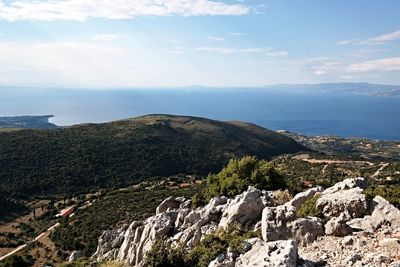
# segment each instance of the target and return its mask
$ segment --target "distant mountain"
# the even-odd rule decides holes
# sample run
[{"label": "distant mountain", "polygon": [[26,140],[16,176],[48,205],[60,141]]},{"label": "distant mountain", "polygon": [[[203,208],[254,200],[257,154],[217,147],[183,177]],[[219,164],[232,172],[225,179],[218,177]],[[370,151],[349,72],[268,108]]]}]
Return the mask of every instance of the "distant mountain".
[{"label": "distant mountain", "polygon": [[0,128],[22,128],[43,129],[47,129],[54,128],[58,127],[56,125],[49,122],[50,117],[51,118],[55,116],[52,115],[45,115],[41,116],[22,116],[4,117],[0,117]]},{"label": "distant mountain", "polygon": [[87,124],[49,130],[27,130],[0,132],[0,191],[33,196],[38,195],[63,194],[89,190],[101,187],[117,187],[130,184],[139,179],[161,176],[169,176],[181,173],[204,175],[217,171],[228,162],[230,158],[251,155],[264,159],[269,159],[277,155],[309,150],[288,137],[253,124],[241,122],[224,122],[194,117],[163,115],[150,115],[141,117],[102,124]]},{"label": "distant mountain", "polygon": [[400,96],[400,85],[388,85],[365,83],[323,83],[321,84],[290,84],[265,86],[264,88],[273,89],[287,90],[300,92],[303,91],[317,92],[340,93],[345,93],[366,95],[373,96],[387,96],[385,97],[394,96]]}]

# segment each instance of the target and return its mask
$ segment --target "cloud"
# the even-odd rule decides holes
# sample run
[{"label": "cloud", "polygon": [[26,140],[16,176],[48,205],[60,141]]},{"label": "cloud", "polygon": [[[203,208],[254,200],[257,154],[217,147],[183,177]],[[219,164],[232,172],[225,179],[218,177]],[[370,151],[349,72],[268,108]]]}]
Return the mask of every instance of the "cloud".
[{"label": "cloud", "polygon": [[351,44],[360,45],[375,45],[382,44],[393,41],[400,40],[400,31],[395,31],[390,33],[384,34],[370,38],[362,40],[358,39],[345,40],[337,42],[338,45],[347,45]]},{"label": "cloud", "polygon": [[374,71],[379,72],[383,72],[400,71],[400,57],[395,57],[393,58],[387,58],[356,63],[351,64],[344,70],[347,72],[355,73],[370,72]]},{"label": "cloud", "polygon": [[225,41],[225,38],[221,37],[213,36],[209,36],[208,39],[215,41]]},{"label": "cloud", "polygon": [[46,0],[42,1],[32,0],[26,0],[8,1],[0,0],[0,20],[15,21],[21,20],[40,21],[70,20],[75,21],[85,21],[91,18],[118,19],[131,19],[140,16],[196,16],[219,15],[244,15],[250,13],[250,8],[242,4],[228,4],[220,1],[210,0],[112,0]]},{"label": "cloud", "polygon": [[271,57],[287,57],[289,53],[286,51],[277,51],[273,52],[269,52],[265,54],[268,56]]},{"label": "cloud", "polygon": [[193,49],[195,50],[193,51],[208,52],[213,52],[223,54],[235,54],[252,53],[256,53],[265,52],[271,50],[271,48],[239,48],[221,47],[198,47]]},{"label": "cloud", "polygon": [[230,33],[229,34],[229,35],[234,36],[245,36],[245,34],[240,32],[232,32]]},{"label": "cloud", "polygon": [[159,49],[164,52],[168,52],[174,54],[184,54],[185,50],[184,47],[179,46],[176,46],[172,47]]},{"label": "cloud", "polygon": [[93,40],[98,41],[105,42],[114,41],[112,40],[117,40],[119,36],[118,35],[108,34],[104,34],[100,35],[97,35],[93,36]]}]

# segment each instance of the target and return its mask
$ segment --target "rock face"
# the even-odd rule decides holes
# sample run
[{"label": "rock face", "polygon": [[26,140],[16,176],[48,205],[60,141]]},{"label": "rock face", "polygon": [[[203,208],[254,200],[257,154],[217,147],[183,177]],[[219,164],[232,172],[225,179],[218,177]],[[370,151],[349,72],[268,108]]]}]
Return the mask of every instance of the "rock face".
[{"label": "rock face", "polygon": [[261,198],[262,192],[250,186],[247,191],[240,195],[236,197],[233,201],[229,203],[222,216],[219,226],[226,229],[231,225],[235,223],[244,226],[253,224],[259,221],[262,212],[264,208],[263,202]]},{"label": "rock face", "polygon": [[[229,248],[209,263],[209,267],[281,266],[398,266],[400,261],[400,211],[384,199],[378,196],[371,201],[367,201],[363,190],[367,186],[363,177],[345,180],[325,190],[320,187],[313,188],[298,194],[291,200],[280,206],[274,206],[273,192],[260,191],[252,187],[234,198],[218,197],[211,199],[206,206],[191,210],[191,201],[180,198],[167,198],[157,207],[156,214],[143,221],[135,221],[118,229],[106,231],[100,236],[97,251],[92,257],[98,261],[115,260],[123,262],[125,266],[146,266],[145,256],[156,240],[164,240],[165,246],[173,247],[182,246],[189,251],[207,235],[219,229],[229,231],[231,226],[247,229],[261,229],[263,239],[254,238],[243,241],[241,253],[235,252]],[[306,201],[317,194],[321,195],[314,206],[323,214],[322,218],[313,217],[297,218],[296,211]]]},{"label": "rock face", "polygon": [[111,260],[123,261],[129,266],[145,266],[145,256],[156,240],[164,238],[166,243],[174,247],[181,245],[189,250],[200,241],[203,236],[211,233],[220,228],[227,229],[232,225],[243,227],[252,227],[259,221],[264,205],[263,201],[267,197],[259,190],[249,186],[248,190],[237,196],[233,199],[228,199],[225,197],[218,197],[211,199],[207,205],[193,210],[190,209],[190,200],[186,200],[182,198],[174,198],[170,197],[164,200],[156,209],[156,215],[148,218],[147,220],[139,222],[135,221],[128,227],[126,226],[120,229],[107,231],[100,237],[98,247],[96,252],[92,257],[98,261]]},{"label": "rock face", "polygon": [[330,218],[334,217],[338,217],[341,213],[346,212],[353,218],[360,217],[366,213],[367,209],[367,201],[362,189],[358,188],[353,188],[346,190],[339,191],[332,193],[325,193],[318,199],[316,204],[317,208],[321,210],[325,217]]},{"label": "rock face", "polygon": [[288,204],[287,204],[276,207],[266,207],[263,212],[262,219],[262,224],[261,228],[264,241],[271,241],[293,239],[302,244],[306,244],[315,240],[320,235],[324,234],[322,219],[314,217],[300,218],[296,219],[296,208]]},{"label": "rock face", "polygon": [[266,266],[289,267],[296,267],[298,258],[297,248],[297,244],[295,240],[290,240],[270,242],[265,242],[261,240],[257,240],[252,246],[250,250],[238,257],[234,266],[240,267],[255,266]]}]

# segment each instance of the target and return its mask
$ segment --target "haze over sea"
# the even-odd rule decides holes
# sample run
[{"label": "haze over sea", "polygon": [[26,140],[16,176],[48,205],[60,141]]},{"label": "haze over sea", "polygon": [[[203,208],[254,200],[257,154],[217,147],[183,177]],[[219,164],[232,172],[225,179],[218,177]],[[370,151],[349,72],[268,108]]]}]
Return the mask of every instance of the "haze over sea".
[{"label": "haze over sea", "polygon": [[386,140],[400,140],[400,97],[381,97],[350,94],[341,94],[317,92],[305,92],[253,89],[216,89],[209,88],[165,89],[105,90],[96,90],[26,89],[16,88],[3,90],[0,96],[0,116],[33,115],[52,114],[56,116],[50,121],[58,125],[69,125],[90,122],[96,123],[116,120],[148,114],[169,114],[197,116],[220,120],[240,120],[254,123],[275,130],[286,130],[309,135],[336,135],[344,137],[363,137]]}]

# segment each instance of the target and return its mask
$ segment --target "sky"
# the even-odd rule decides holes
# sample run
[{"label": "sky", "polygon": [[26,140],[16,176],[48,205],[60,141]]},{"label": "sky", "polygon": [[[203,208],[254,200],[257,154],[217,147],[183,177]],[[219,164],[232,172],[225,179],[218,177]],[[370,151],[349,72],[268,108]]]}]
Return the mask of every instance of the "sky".
[{"label": "sky", "polygon": [[313,0],[95,0],[0,0],[0,86],[9,86],[103,88],[212,86],[210,87],[256,87],[265,85],[280,84],[338,82],[365,82],[400,85],[400,0],[337,0],[333,1]]}]

